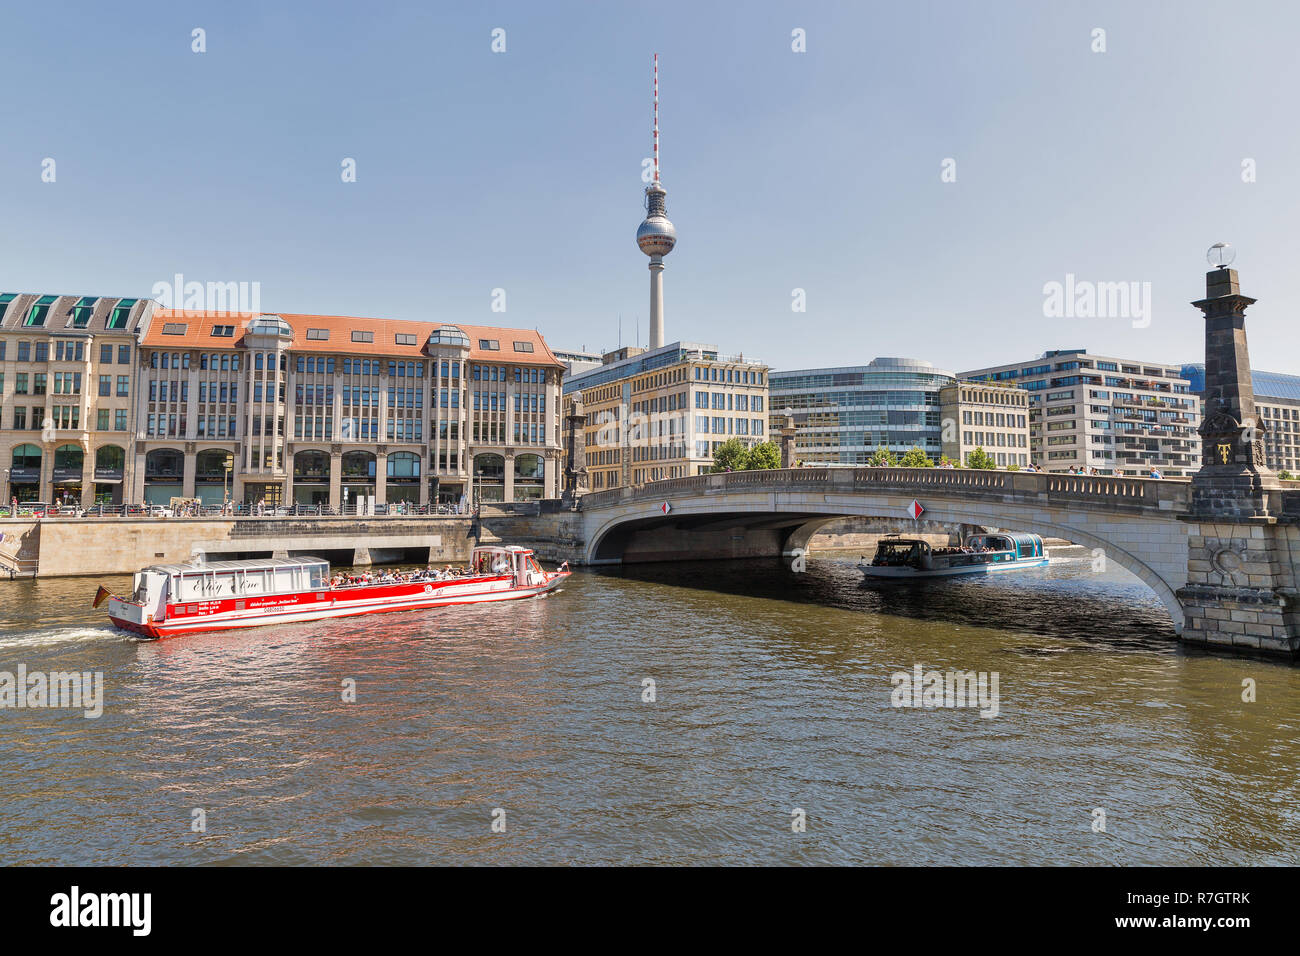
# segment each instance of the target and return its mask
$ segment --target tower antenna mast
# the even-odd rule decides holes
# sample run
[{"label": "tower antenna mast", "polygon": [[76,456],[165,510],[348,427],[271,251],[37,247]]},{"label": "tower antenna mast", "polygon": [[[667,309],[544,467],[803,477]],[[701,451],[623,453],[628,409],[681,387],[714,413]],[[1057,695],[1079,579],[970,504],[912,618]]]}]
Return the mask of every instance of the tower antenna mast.
[{"label": "tower antenna mast", "polygon": [[653,147],[654,169],[654,180],[657,184],[660,180],[658,109],[659,104],[658,91],[658,77],[657,52],[653,58]]}]

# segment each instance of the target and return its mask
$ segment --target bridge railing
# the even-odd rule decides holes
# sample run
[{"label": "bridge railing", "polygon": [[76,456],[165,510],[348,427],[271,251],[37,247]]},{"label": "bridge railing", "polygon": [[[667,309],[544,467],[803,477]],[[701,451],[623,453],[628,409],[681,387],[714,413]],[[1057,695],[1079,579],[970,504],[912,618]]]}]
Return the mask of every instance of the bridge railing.
[{"label": "bridge railing", "polygon": [[583,510],[607,507],[624,501],[674,497],[678,495],[708,495],[732,490],[787,486],[822,487],[828,494],[872,490],[920,493],[929,490],[947,493],[1004,496],[1037,496],[1046,500],[1063,499],[1078,502],[1105,502],[1117,505],[1183,510],[1188,502],[1189,482],[1176,480],[969,469],[911,468],[843,468],[813,467],[720,473],[671,479],[589,493],[582,498]]},{"label": "bridge railing", "polygon": [[904,484],[943,488],[947,490],[976,490],[985,491],[1009,488],[1015,473],[978,469],[893,468],[868,468],[854,471],[854,484],[862,485]]}]

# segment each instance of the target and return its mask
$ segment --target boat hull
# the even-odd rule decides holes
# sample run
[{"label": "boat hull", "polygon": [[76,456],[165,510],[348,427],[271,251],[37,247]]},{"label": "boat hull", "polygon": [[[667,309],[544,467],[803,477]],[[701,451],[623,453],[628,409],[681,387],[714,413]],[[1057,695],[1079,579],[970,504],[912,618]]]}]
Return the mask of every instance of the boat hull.
[{"label": "boat hull", "polygon": [[557,588],[572,572],[547,572],[543,581],[529,586],[515,586],[512,574],[464,580],[427,581],[382,585],[370,585],[169,606],[165,620],[155,621],[151,615],[142,615],[140,605],[111,598],[107,613],[114,625],[149,641],[196,633],[303,622],[376,613],[425,610],[443,606],[523,599],[539,596]]},{"label": "boat hull", "polygon": [[1046,557],[1035,558],[929,570],[921,570],[907,566],[882,566],[860,565],[860,568],[867,577],[881,578],[910,579],[989,574],[1043,567],[1048,566],[1050,560]]}]

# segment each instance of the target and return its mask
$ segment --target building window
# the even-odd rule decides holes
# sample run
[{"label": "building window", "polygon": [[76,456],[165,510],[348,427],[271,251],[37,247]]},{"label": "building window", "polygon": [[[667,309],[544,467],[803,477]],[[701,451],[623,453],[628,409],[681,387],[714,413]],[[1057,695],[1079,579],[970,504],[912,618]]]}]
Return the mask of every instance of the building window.
[{"label": "building window", "polygon": [[413,334],[399,334],[395,334],[395,344],[400,345],[412,346],[417,344],[417,336]]},{"label": "building window", "polygon": [[94,310],[94,306],[99,297],[86,297],[80,298],[72,310],[72,325],[76,328],[84,328],[88,325]]},{"label": "building window", "polygon": [[353,331],[351,334],[351,342],[369,343],[373,342],[373,332],[367,331]]},{"label": "building window", "polygon": [[479,349],[487,351],[496,351],[500,349],[499,340],[489,339],[479,339]]},{"label": "building window", "polygon": [[316,329],[308,328],[306,334],[306,339],[311,340],[323,341],[329,339],[329,330],[325,329]]},{"label": "building window", "polygon": [[214,325],[211,330],[210,335],[214,337],[233,337],[234,329],[234,325]]},{"label": "building window", "polygon": [[532,342],[528,341],[515,341],[513,344],[515,352],[530,353],[534,353],[534,346]]},{"label": "building window", "polygon": [[113,310],[109,318],[106,328],[110,330],[126,329],[130,313],[138,300],[134,299],[122,299]]},{"label": "building window", "polygon": [[184,335],[187,331],[187,323],[164,323],[162,330],[162,334],[167,335]]},{"label": "building window", "polygon": [[24,323],[25,327],[44,327],[50,308],[57,298],[56,296],[49,295],[40,297],[32,307]]}]

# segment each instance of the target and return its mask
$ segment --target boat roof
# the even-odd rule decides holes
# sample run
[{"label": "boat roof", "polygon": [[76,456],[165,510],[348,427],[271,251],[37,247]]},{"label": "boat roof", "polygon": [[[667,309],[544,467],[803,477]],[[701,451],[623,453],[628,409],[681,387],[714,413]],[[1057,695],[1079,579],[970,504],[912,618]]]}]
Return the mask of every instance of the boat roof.
[{"label": "boat roof", "polygon": [[487,550],[490,551],[500,551],[516,553],[529,552],[532,550],[515,545],[504,546],[502,545],[479,545],[474,548],[475,551]]},{"label": "boat roof", "polygon": [[276,558],[241,561],[210,561],[198,564],[164,564],[145,567],[143,571],[153,571],[171,574],[217,571],[229,571],[240,570],[251,571],[319,564],[329,564],[324,558],[303,557],[301,558]]}]

